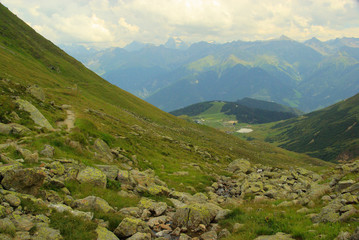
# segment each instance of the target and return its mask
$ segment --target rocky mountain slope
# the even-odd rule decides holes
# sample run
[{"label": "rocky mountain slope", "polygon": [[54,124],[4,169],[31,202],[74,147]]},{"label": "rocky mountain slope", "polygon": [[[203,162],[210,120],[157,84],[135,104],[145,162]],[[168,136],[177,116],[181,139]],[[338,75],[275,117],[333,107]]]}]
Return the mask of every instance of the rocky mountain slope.
[{"label": "rocky mountain slope", "polygon": [[285,239],[332,239],[339,235],[347,239],[356,237],[358,196],[357,191],[358,163],[337,166],[303,155],[290,152],[259,142],[249,143],[207,127],[189,123],[164,112],[105,81],[38,34],[0,4],[0,213],[0,239],[131,239],[203,239]]}]

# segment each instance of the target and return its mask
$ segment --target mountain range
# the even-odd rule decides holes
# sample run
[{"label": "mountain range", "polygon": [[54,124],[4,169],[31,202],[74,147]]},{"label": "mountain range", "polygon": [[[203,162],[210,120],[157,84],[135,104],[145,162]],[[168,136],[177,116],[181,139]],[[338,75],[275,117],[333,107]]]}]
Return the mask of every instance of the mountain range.
[{"label": "mountain range", "polygon": [[[66,51],[81,60],[85,65],[99,74],[110,82],[140,97],[166,111],[170,111],[199,102],[216,100],[231,101],[247,97],[276,102],[298,108],[304,112],[308,112],[325,107],[356,94],[359,90],[359,39],[353,38],[342,38],[323,42],[315,38],[302,42],[298,42],[283,36],[277,39],[251,42],[237,41],[221,44],[202,42],[194,43],[190,45],[177,38],[169,39],[166,44],[158,46],[149,44],[133,43],[123,48],[113,48],[92,52],[85,54],[75,46],[63,47]],[[78,48],[84,50],[80,45]]]}]

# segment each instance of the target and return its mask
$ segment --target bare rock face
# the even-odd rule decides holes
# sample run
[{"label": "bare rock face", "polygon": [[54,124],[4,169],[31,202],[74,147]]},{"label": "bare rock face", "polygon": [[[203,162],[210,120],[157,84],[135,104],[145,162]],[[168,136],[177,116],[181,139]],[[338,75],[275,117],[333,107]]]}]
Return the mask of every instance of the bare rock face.
[{"label": "bare rock face", "polygon": [[1,183],[4,188],[8,190],[13,189],[18,192],[28,194],[34,195],[38,195],[41,186],[43,185],[45,177],[45,174],[41,172],[34,169],[19,169],[15,170],[12,170],[8,171],[4,174],[4,178],[2,179]]}]

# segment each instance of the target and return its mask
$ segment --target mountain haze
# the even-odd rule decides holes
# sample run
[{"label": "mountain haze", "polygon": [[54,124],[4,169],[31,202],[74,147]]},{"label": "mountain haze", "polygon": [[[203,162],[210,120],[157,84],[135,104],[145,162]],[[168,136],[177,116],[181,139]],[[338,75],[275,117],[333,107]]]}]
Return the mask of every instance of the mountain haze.
[{"label": "mountain haze", "polygon": [[179,49],[173,44],[184,44],[180,39],[171,39],[164,45],[158,46],[148,45],[134,52],[129,52],[124,49],[108,49],[92,55],[83,61],[86,65],[101,75],[112,83],[129,91],[168,112],[198,102],[215,100],[234,101],[239,98],[248,97],[285,104],[307,112],[327,106],[356,94],[359,90],[359,81],[357,73],[359,66],[358,44],[359,40],[355,38],[343,38],[323,42],[315,38],[302,43],[293,40],[283,36],[281,38],[265,41],[256,41],[252,42],[238,41],[222,44],[216,44],[205,42],[194,43],[189,47]]}]

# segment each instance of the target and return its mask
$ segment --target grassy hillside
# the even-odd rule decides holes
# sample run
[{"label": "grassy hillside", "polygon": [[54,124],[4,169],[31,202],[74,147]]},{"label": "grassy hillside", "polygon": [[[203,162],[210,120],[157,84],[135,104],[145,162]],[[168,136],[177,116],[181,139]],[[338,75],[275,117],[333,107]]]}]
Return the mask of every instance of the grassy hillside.
[{"label": "grassy hillside", "polygon": [[359,94],[324,109],[310,113],[298,118],[283,121],[276,123],[267,124],[255,127],[255,131],[247,135],[250,137],[265,140],[290,150],[305,153],[328,161],[351,160],[359,155],[358,147],[359,127],[358,123],[359,117]]},{"label": "grassy hillside", "polygon": [[[74,133],[70,136],[74,139],[83,140],[84,148],[92,146],[95,139],[99,137],[106,141],[112,148],[120,147],[125,151],[127,158],[136,155],[139,163],[135,166],[144,169],[151,168],[172,187],[183,188],[188,185],[192,185],[196,188],[200,189],[211,183],[211,174],[220,172],[222,167],[233,159],[240,158],[246,158],[253,162],[270,164],[286,167],[297,165],[320,165],[324,162],[302,155],[289,153],[281,149],[275,148],[263,143],[249,143],[211,128],[187,122],[164,112],[105,81],[37,33],[5,8],[0,6],[0,77],[9,81],[13,88],[20,84],[19,88],[2,96],[2,100],[9,109],[13,105],[11,95],[27,99],[37,106],[53,126],[64,118],[64,112],[53,109],[51,104],[59,105],[66,104],[71,105],[76,117]],[[66,135],[50,132],[49,136],[37,138],[32,145],[34,149],[42,146],[48,141],[56,146],[58,157],[70,157],[91,164],[99,162],[85,152],[73,152],[66,144]],[[46,98],[45,103],[39,103],[29,97],[24,88],[36,84],[45,90]],[[171,174],[181,169],[186,169],[192,164],[199,164],[199,168],[190,168],[191,174],[186,176],[176,177]],[[5,116],[11,111],[4,111]],[[181,181],[185,185],[178,185]],[[5,141],[4,136],[0,141]]]}]

